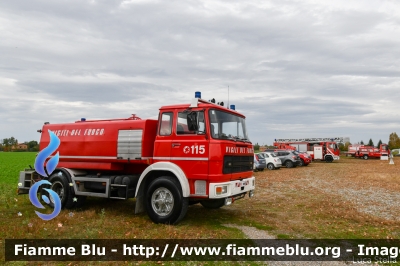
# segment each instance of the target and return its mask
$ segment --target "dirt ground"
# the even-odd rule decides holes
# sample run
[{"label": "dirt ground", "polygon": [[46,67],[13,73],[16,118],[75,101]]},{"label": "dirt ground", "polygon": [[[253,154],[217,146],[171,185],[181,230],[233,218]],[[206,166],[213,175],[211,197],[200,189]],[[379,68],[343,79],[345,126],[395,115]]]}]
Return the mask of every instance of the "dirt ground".
[{"label": "dirt ground", "polygon": [[256,172],[256,196],[251,200],[252,204],[247,211],[246,215],[257,221],[268,230],[270,234],[283,238],[340,238],[344,239],[353,238],[400,238],[400,219],[398,214],[400,210],[400,158],[394,158],[394,164],[376,159],[367,160],[345,157],[332,163],[314,162],[308,166],[289,169],[283,167],[278,170],[267,170]]}]

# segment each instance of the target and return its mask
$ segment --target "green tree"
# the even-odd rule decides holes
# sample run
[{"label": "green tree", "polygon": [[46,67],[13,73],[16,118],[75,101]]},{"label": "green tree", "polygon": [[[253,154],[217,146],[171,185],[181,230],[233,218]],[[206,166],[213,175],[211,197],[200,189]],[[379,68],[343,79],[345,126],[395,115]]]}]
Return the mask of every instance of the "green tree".
[{"label": "green tree", "polygon": [[28,151],[39,151],[39,145],[37,141],[31,140],[33,141],[25,142],[25,143],[28,147]]},{"label": "green tree", "polygon": [[257,142],[254,146],[254,150],[257,151],[259,150],[260,146]]},{"label": "green tree", "polygon": [[368,146],[374,146],[374,144],[371,138],[370,139],[368,143]]},{"label": "green tree", "polygon": [[344,144],[343,143],[339,143],[338,146],[340,151],[344,151]]},{"label": "green tree", "polygon": [[391,133],[389,137],[389,141],[388,144],[390,149],[393,149],[400,148],[400,139],[397,134],[398,133],[394,132],[392,133]]},{"label": "green tree", "polygon": [[382,143],[382,141],[380,139],[376,147],[379,148],[380,148],[380,146]]},{"label": "green tree", "polygon": [[17,145],[18,145],[18,140],[13,137],[9,138],[6,138],[2,140],[3,150],[6,151],[11,151],[12,146]]},{"label": "green tree", "polygon": [[340,151],[348,151],[349,144],[350,145],[352,144],[349,142],[345,142],[347,143],[342,144],[344,143],[340,143],[339,146]]},{"label": "green tree", "polygon": [[364,145],[364,142],[361,140],[360,144],[363,145]]}]

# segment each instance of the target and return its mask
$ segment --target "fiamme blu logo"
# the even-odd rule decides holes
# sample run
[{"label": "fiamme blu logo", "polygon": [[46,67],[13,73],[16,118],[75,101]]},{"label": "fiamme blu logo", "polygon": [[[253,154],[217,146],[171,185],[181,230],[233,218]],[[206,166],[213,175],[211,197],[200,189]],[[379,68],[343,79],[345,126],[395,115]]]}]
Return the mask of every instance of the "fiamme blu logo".
[{"label": "fiamme blu logo", "polygon": [[[53,132],[49,130],[50,140],[49,145],[40,152],[36,157],[34,166],[36,171],[40,175],[45,178],[49,178],[52,173],[56,168],[59,161],[59,152],[47,161],[46,168],[45,167],[45,163],[47,158],[56,151],[60,144],[60,140]],[[45,188],[41,188],[48,192],[49,197],[41,192],[41,197],[44,202],[49,205],[51,204],[55,207],[51,214],[45,214],[35,211],[35,212],[41,219],[46,220],[50,220],[56,217],[60,213],[61,209],[61,201],[59,196],[56,192],[51,189]],[[42,180],[37,182],[30,188],[29,193],[29,198],[32,204],[36,207],[42,209],[46,209],[41,203],[38,198],[38,190],[41,185],[52,185],[48,180]]]}]

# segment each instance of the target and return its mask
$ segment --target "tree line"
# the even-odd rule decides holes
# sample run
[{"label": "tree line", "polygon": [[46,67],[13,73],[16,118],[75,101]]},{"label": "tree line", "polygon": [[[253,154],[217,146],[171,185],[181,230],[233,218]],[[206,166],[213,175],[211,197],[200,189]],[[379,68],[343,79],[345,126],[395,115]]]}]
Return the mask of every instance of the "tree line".
[{"label": "tree line", "polygon": [[21,143],[26,145],[26,149],[18,149],[18,145],[20,144],[16,138],[12,137],[8,138],[5,138],[1,140],[0,147],[0,151],[6,152],[15,151],[39,151],[39,144],[38,142],[33,140],[32,141]]}]

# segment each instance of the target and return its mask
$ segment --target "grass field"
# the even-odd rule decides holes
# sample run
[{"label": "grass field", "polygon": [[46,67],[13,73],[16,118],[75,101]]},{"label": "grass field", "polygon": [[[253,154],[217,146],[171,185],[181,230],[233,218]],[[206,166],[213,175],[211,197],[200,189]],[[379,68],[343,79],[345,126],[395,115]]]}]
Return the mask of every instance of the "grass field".
[{"label": "grass field", "polygon": [[[88,199],[84,207],[77,210],[64,210],[54,220],[44,221],[37,217],[27,195],[16,195],[19,171],[34,163],[35,153],[0,153],[0,234],[3,246],[4,239],[23,238],[108,239],[196,239],[200,238],[211,239],[224,239],[247,238],[241,230],[225,226],[229,224],[250,226],[264,231],[277,238],[372,239],[400,238],[400,221],[398,214],[400,210],[400,159],[394,158],[395,165],[389,165],[389,161],[355,159],[345,157],[334,163],[315,162],[306,167],[256,172],[256,193],[254,198],[241,200],[218,210],[206,210],[199,204],[190,206],[186,218],[176,226],[153,224],[146,214],[134,215],[135,200],[124,201],[100,199]],[[2,247],[0,260],[5,260]],[[165,264],[178,264],[173,262]]]}]

